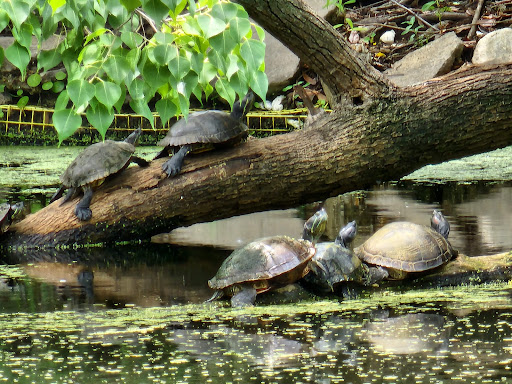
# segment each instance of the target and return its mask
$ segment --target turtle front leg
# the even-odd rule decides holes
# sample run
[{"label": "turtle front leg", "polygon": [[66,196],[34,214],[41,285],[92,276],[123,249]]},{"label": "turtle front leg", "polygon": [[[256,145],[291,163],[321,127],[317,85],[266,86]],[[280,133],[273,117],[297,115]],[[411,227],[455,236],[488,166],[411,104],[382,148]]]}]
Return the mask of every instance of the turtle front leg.
[{"label": "turtle front leg", "polygon": [[165,162],[162,166],[163,171],[170,177],[176,176],[181,170],[184,158],[188,153],[191,149],[191,146],[185,145],[180,148],[180,150],[172,156],[169,160]]},{"label": "turtle front leg", "polygon": [[374,284],[389,277],[389,273],[386,269],[379,266],[375,266],[377,267],[369,267],[368,270],[367,280],[365,281],[364,285],[369,286]]},{"label": "turtle front leg", "polygon": [[93,195],[93,189],[89,186],[83,188],[84,192],[84,196],[76,206],[75,209],[75,214],[78,218],[78,219],[82,221],[86,221],[90,220],[92,216],[92,212],[89,206],[91,202]]},{"label": "turtle front leg", "polygon": [[231,299],[231,307],[243,307],[255,305],[254,304],[257,294],[257,290],[252,286],[243,286],[240,291],[233,295]]}]

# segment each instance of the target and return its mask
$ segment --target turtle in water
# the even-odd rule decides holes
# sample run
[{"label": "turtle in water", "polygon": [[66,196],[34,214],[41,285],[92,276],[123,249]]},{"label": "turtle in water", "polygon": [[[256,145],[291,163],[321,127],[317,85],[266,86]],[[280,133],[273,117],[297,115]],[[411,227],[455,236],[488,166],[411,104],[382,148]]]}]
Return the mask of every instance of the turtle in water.
[{"label": "turtle in water", "polygon": [[118,141],[106,140],[102,142],[96,143],[88,147],[79,154],[68,167],[64,173],[60,178],[62,184],[58,191],[51,198],[50,203],[60,198],[67,187],[68,191],[60,205],[71,199],[80,188],[84,191],[84,195],[75,208],[75,214],[79,220],[86,221],[92,217],[92,212],[89,206],[93,196],[93,189],[101,185],[106,178],[119,172],[126,168],[131,162],[135,162],[140,166],[146,166],[150,164],[147,161],[134,155],[135,147],[141,134],[141,128],[138,128],[123,141]]},{"label": "turtle in water", "polygon": [[208,301],[212,301],[225,296],[231,296],[231,306],[236,307],[253,305],[257,294],[288,285],[301,279],[308,271],[308,263],[317,251],[313,243],[322,235],[325,230],[327,218],[326,210],[321,209],[305,222],[302,239],[296,239],[285,236],[279,236],[269,237],[254,241],[235,251],[223,262],[215,276],[208,283],[209,287],[216,290],[214,294]]},{"label": "turtle in water", "polygon": [[424,226],[407,222],[396,222],[385,225],[374,234],[359,247],[354,250],[357,256],[366,263],[382,269],[384,274],[384,278],[398,280],[405,278],[410,272],[423,272],[437,267],[449,261],[456,253],[447,239],[450,231],[450,225],[441,212],[434,210],[431,220],[431,227]]},{"label": "turtle in water", "polygon": [[5,233],[8,229],[14,219],[20,215],[22,211],[24,206],[22,202],[19,202],[15,204],[4,203],[0,205],[0,234]]},{"label": "turtle in water", "polygon": [[162,165],[163,171],[170,177],[176,176],[181,170],[184,158],[189,152],[198,152],[218,147],[234,145],[244,140],[248,135],[248,128],[241,120],[252,107],[254,100],[254,94],[250,91],[241,101],[236,101],[230,114],[217,110],[212,110],[196,112],[189,115],[187,119],[182,119],[172,126],[165,137],[157,143],[165,148],[154,158],[157,159],[172,154],[172,157]]},{"label": "turtle in water", "polygon": [[[354,220],[340,229],[339,233],[334,242],[328,242],[317,244],[316,247],[317,251],[309,264],[310,272],[303,279],[305,285],[320,293],[327,293],[334,292],[341,283],[346,283],[354,282],[366,286],[372,285],[375,282],[384,277],[380,269],[371,268],[360,260],[349,247],[349,245],[355,237],[357,232],[357,225]],[[344,292],[343,296],[349,296]],[[346,288],[344,284],[342,291]]]}]

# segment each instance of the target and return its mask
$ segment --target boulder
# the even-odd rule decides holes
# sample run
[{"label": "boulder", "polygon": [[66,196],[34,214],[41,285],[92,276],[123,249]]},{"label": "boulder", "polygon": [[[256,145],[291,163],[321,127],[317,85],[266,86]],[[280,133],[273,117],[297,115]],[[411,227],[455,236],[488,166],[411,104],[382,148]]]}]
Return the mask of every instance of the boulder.
[{"label": "boulder", "polygon": [[477,44],[475,48],[472,60],[473,64],[478,65],[495,65],[512,63],[512,28],[504,28],[492,32],[484,36]]},{"label": "boulder", "polygon": [[463,43],[454,32],[449,32],[419,49],[410,53],[396,63],[389,69],[384,72],[395,85],[402,87],[418,84],[433,78],[447,73],[452,69],[454,61],[460,57],[463,49]]}]

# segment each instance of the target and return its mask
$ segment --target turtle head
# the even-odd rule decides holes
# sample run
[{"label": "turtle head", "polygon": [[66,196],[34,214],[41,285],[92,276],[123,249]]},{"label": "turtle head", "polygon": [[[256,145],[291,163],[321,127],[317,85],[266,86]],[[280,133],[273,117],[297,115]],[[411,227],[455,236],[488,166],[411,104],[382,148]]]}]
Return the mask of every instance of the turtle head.
[{"label": "turtle head", "polygon": [[23,202],[19,202],[11,206],[12,213],[10,215],[10,219],[12,220],[18,216],[21,215],[23,210],[24,206]]},{"label": "turtle head", "polygon": [[447,221],[442,213],[436,210],[434,210],[431,219],[431,228],[438,232],[439,233],[446,239],[448,238],[450,230],[450,225],[448,221]]},{"label": "turtle head", "polygon": [[357,226],[356,221],[352,221],[341,228],[335,240],[335,243],[342,246],[346,248],[354,239],[357,233]]},{"label": "turtle head", "polygon": [[140,127],[139,127],[127,137],[124,141],[129,143],[133,145],[136,145],[140,136],[142,131]]},{"label": "turtle head", "polygon": [[240,119],[248,113],[252,107],[255,99],[254,93],[250,90],[241,101],[237,101],[233,106],[233,109],[231,113],[231,116],[236,119]]},{"label": "turtle head", "polygon": [[304,227],[303,234],[302,238],[309,241],[316,242],[321,236],[324,232],[326,228],[327,219],[328,217],[327,213],[324,208],[323,208],[318,211],[305,222]]}]

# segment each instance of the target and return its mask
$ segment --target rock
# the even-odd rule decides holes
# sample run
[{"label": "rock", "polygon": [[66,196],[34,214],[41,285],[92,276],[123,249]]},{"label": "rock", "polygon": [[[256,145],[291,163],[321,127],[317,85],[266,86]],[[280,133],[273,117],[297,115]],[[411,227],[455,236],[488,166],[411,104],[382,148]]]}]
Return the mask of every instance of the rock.
[{"label": "rock", "polygon": [[399,61],[394,64],[392,68],[384,72],[394,84],[402,87],[421,83],[438,76],[445,74],[450,71],[455,60],[460,57],[463,49],[463,43],[454,32],[449,32],[419,49],[407,55]]},{"label": "rock", "polygon": [[389,30],[385,32],[380,36],[380,41],[386,44],[390,45],[394,43],[396,32],[393,30]]},{"label": "rock", "polygon": [[495,65],[512,63],[512,28],[504,28],[492,32],[484,36],[477,44],[475,48],[472,60],[473,64],[478,65]]}]

